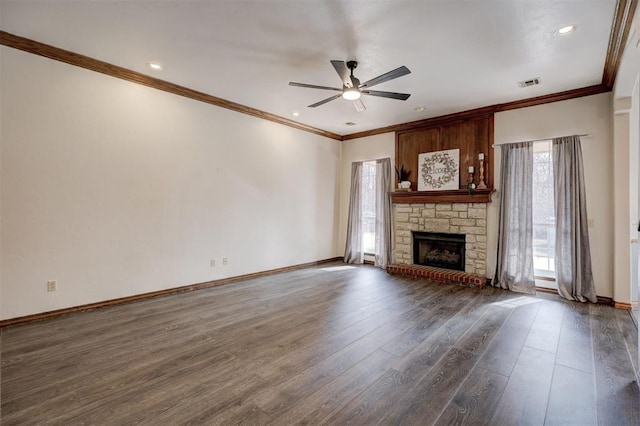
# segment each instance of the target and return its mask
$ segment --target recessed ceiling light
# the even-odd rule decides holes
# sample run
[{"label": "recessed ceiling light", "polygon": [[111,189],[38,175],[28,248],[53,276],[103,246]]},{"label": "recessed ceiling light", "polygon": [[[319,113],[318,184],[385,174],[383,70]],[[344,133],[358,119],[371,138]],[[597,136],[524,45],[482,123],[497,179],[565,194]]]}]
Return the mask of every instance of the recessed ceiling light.
[{"label": "recessed ceiling light", "polygon": [[145,65],[147,65],[147,67],[155,71],[159,71],[162,70],[162,65],[156,62],[149,62]]},{"label": "recessed ceiling light", "polygon": [[299,112],[298,111],[294,111],[293,113],[292,111],[292,115],[296,117],[299,116]]},{"label": "recessed ceiling light", "polygon": [[418,106],[414,107],[414,109],[416,112],[421,112],[425,110],[425,107],[423,106]]},{"label": "recessed ceiling light", "polygon": [[554,35],[559,36],[564,36],[569,35],[573,33],[577,30],[577,26],[573,24],[571,25],[567,25],[562,27],[558,29],[554,32]]}]

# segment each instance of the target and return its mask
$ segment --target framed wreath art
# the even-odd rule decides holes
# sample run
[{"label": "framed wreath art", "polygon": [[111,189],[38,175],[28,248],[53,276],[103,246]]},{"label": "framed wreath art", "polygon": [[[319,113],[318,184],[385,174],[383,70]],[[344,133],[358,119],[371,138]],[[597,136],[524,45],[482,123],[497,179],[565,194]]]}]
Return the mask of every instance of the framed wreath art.
[{"label": "framed wreath art", "polygon": [[420,173],[420,178],[418,182],[418,191],[455,190],[459,189],[459,149],[447,150],[420,154],[418,161]]}]

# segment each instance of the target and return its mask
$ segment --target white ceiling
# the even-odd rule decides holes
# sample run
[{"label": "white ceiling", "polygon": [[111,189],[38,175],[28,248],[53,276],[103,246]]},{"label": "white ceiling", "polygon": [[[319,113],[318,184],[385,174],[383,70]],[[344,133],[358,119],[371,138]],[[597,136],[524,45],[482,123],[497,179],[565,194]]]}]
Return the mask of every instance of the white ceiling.
[{"label": "white ceiling", "polygon": [[[533,1],[515,0],[438,1],[398,0],[390,1],[356,0],[138,1],[0,1],[0,27],[4,31],[76,52],[341,135],[597,84],[601,81],[616,0]],[[313,109],[306,106],[331,96],[333,92],[287,86],[290,81],[337,87],[342,85],[329,60],[356,60],[360,63],[354,74],[363,82],[405,64],[413,73],[373,87],[377,90],[412,93],[408,101],[362,96],[368,110],[357,113],[350,101],[339,99]],[[555,37],[553,31],[566,24],[578,24],[578,30],[569,37]],[[540,76],[542,85],[520,89],[516,82]],[[144,64],[157,60],[165,68],[160,72],[149,71]],[[417,113],[415,106],[425,106],[425,110]],[[351,120],[356,126],[344,125]]]}]

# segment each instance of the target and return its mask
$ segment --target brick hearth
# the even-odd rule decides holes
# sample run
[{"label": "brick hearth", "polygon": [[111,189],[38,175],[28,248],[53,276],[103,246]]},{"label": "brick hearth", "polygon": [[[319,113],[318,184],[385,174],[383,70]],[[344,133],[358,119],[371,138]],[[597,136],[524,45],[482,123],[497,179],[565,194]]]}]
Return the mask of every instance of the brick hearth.
[{"label": "brick hearth", "polygon": [[427,278],[434,281],[440,282],[463,283],[474,287],[483,288],[486,283],[486,278],[482,276],[465,272],[418,265],[406,265],[392,264],[387,266],[387,273],[412,277],[415,278]]}]

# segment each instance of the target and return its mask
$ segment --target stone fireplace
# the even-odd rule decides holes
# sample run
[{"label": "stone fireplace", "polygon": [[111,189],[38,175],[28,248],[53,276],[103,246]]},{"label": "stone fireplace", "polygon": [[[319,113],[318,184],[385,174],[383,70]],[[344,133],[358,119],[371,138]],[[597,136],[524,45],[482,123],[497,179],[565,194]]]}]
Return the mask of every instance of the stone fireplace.
[{"label": "stone fireplace", "polygon": [[[487,203],[476,203],[393,203],[394,216],[395,246],[394,256],[396,265],[406,265],[423,264],[414,260],[414,244],[413,235],[417,233],[435,233],[444,236],[458,235],[449,238],[458,238],[461,243],[460,235],[464,235],[464,266],[462,270],[466,273],[486,277],[487,219]],[[452,249],[446,249],[451,255]]]},{"label": "stone fireplace", "polygon": [[[390,195],[393,206],[393,222],[395,241],[392,261],[387,268],[388,273],[447,282],[455,282],[483,286],[487,281],[487,206],[494,191],[493,183],[494,173],[494,115],[490,113],[455,114],[429,119],[396,132],[395,149],[395,158],[397,170],[403,166],[413,172],[406,178],[411,184],[409,189],[393,190]],[[413,235],[417,232],[427,232],[445,234],[458,234],[464,236],[464,251],[463,270],[444,269],[442,264],[438,266],[424,266],[422,261],[414,261]],[[445,248],[442,253],[434,252],[432,257],[451,258],[457,257],[450,248]]]}]

